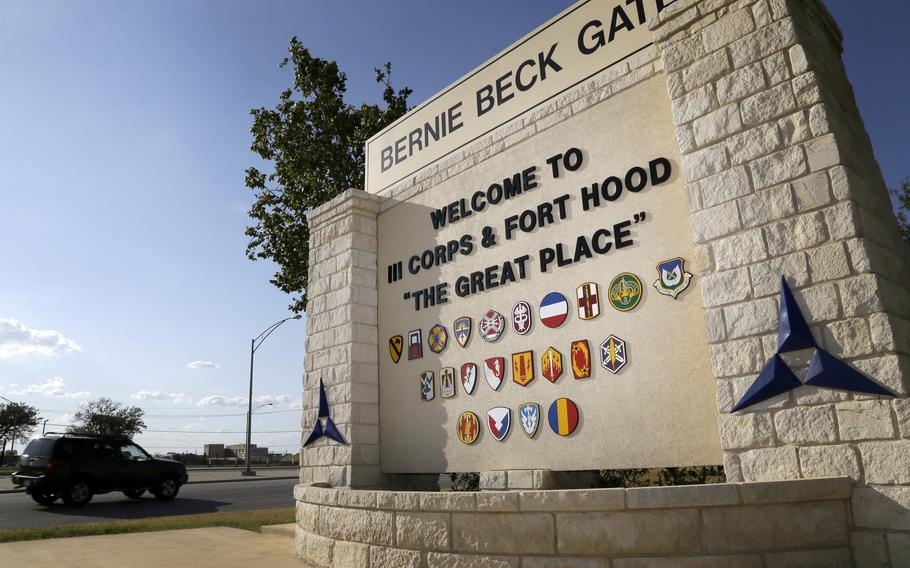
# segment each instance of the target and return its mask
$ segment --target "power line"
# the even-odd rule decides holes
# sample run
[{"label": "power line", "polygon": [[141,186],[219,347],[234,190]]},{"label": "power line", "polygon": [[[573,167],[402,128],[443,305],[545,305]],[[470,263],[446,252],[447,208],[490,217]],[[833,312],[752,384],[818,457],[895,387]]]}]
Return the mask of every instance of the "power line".
[{"label": "power line", "polygon": [[[158,419],[179,418],[185,419],[188,418],[210,417],[214,418],[221,417],[241,417],[246,416],[246,412],[238,413],[206,414],[165,414],[161,415],[147,414],[143,416],[146,418],[154,418]],[[255,413],[256,415],[277,414],[295,412],[301,412],[303,408],[294,408],[294,409],[270,411],[260,411]],[[62,414],[72,412],[71,410],[37,409],[42,412]]]},{"label": "power line", "polygon": [[[186,430],[151,429],[144,429],[143,432],[166,433],[193,434],[245,434],[246,430],[238,431],[229,431],[225,430],[219,431],[208,431]],[[269,434],[292,433],[301,433],[300,429],[295,430],[273,431],[255,431],[254,434]],[[49,423],[48,426],[61,427],[69,427],[69,424],[57,424]]]}]

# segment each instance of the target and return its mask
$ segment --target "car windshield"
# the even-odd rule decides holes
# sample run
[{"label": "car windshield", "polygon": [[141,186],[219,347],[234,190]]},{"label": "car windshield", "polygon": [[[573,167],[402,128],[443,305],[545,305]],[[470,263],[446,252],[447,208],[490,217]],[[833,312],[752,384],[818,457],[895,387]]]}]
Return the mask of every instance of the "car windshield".
[{"label": "car windshield", "polygon": [[31,457],[50,457],[52,452],[55,440],[53,439],[37,439],[30,442],[23,453]]},{"label": "car windshield", "polygon": [[135,444],[123,444],[120,449],[121,456],[128,461],[147,461],[150,457]]}]

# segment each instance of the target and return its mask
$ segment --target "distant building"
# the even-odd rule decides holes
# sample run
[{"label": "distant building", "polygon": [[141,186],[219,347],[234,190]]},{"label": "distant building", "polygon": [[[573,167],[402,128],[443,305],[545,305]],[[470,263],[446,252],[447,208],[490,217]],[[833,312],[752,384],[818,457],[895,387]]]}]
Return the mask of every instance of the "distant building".
[{"label": "distant building", "polygon": [[219,459],[225,457],[225,444],[205,444],[203,453],[205,458],[212,458]]},{"label": "distant building", "polygon": [[[250,456],[251,462],[266,462],[268,455],[268,447],[259,447],[255,444],[251,444],[250,449]],[[235,444],[227,447],[227,449],[231,450],[239,459],[244,460],[246,459],[246,448],[245,444]]]}]

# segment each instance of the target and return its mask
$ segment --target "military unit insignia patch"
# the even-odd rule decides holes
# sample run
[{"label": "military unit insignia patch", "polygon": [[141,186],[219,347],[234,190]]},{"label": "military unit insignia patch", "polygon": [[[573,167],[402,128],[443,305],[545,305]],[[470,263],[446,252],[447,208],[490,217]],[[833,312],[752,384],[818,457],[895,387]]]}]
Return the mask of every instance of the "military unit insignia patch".
[{"label": "military unit insignia patch", "polygon": [[460,416],[458,420],[456,429],[458,437],[461,442],[469,445],[474,443],[477,439],[480,431],[479,419],[475,413],[469,411],[465,411]]},{"label": "military unit insignia patch", "polygon": [[621,273],[611,281],[609,291],[609,299],[612,306],[619,311],[626,312],[632,310],[639,304],[643,293],[641,281],[637,276],[631,273]]},{"label": "military unit insignia patch", "polygon": [[577,308],[579,318],[583,320],[590,320],[596,318],[600,313],[600,306],[598,288],[598,284],[591,282],[585,282],[576,289],[577,299]]},{"label": "military unit insignia patch", "polygon": [[489,310],[481,319],[479,323],[479,332],[482,338],[488,342],[496,342],[501,336],[505,327],[505,321],[503,316],[494,310]]},{"label": "military unit insignia patch", "polygon": [[520,385],[525,386],[531,382],[534,378],[534,363],[533,350],[512,354],[513,376],[513,381]]},{"label": "military unit insignia patch", "polygon": [[659,277],[653,284],[655,288],[659,293],[676,299],[689,285],[693,274],[686,272],[684,266],[685,260],[682,258],[675,258],[661,262],[657,266]]},{"label": "military unit insignia patch", "polygon": [[491,433],[497,441],[501,441],[505,438],[509,431],[510,427],[511,410],[506,407],[496,407],[488,410],[488,426]]},{"label": "military unit insignia patch", "polygon": [[453,327],[454,334],[457,342],[463,349],[466,346],[470,338],[472,326],[472,319],[469,317],[462,317],[455,320]]},{"label": "military unit insignia patch", "polygon": [[574,379],[590,378],[591,374],[591,364],[589,344],[587,340],[578,340],[571,343],[571,360]]},{"label": "military unit insignia patch", "polygon": [[422,347],[422,333],[420,329],[408,332],[408,359],[413,360],[422,358],[423,354]]},{"label": "military unit insignia patch", "polygon": [[532,318],[530,305],[524,301],[519,301],[514,306],[512,310],[512,326],[514,331],[520,335],[525,335],[530,331],[532,323]]},{"label": "military unit insignia patch", "polygon": [[426,371],[421,374],[420,379],[420,389],[421,399],[425,401],[432,400],[435,396],[435,374],[431,371]]},{"label": "military unit insignia patch", "polygon": [[627,355],[625,342],[614,335],[610,335],[601,345],[601,365],[610,372],[614,374],[618,373],[626,364],[628,359]]},{"label": "military unit insignia patch", "polygon": [[483,365],[484,377],[488,384],[494,391],[498,389],[501,384],[504,377],[504,357],[493,357],[485,360]]},{"label": "military unit insignia patch", "polygon": [[441,370],[440,377],[440,396],[444,398],[450,398],[454,397],[456,392],[455,379],[455,369],[451,367],[446,367]]},{"label": "military unit insignia patch", "polygon": [[464,389],[467,394],[472,394],[476,385],[477,371],[477,366],[473,363],[468,363],[463,365],[462,364],[460,376],[462,384]]},{"label": "military unit insignia patch", "polygon": [[555,382],[561,375],[563,371],[561,353],[551,346],[544,353],[541,357],[541,372],[544,377],[551,382]]},{"label": "military unit insignia patch", "polygon": [[395,335],[389,339],[389,348],[390,356],[394,363],[398,363],[401,357],[402,352],[403,348],[403,337],[400,335]]},{"label": "military unit insignia patch", "polygon": [[447,347],[448,333],[445,327],[440,324],[436,324],[429,330],[428,337],[428,343],[430,350],[434,353],[440,353]]},{"label": "military unit insignia patch", "polygon": [[569,436],[574,432],[578,425],[579,415],[578,409],[574,402],[566,398],[559,398],[550,405],[548,413],[548,422],[553,432],[561,436]]},{"label": "military unit insignia patch", "polygon": [[518,411],[522,430],[528,438],[533,438],[538,430],[540,419],[540,406],[536,403],[527,403],[520,405]]},{"label": "military unit insignia patch", "polygon": [[539,309],[539,314],[541,322],[547,327],[552,328],[557,328],[564,322],[567,317],[568,311],[568,303],[565,297],[561,293],[555,292],[550,292],[542,299]]}]

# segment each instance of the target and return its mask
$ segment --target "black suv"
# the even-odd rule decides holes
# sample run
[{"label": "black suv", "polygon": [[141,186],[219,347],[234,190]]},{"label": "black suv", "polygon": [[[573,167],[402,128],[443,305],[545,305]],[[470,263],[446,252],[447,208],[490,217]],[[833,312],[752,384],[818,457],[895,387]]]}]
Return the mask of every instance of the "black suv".
[{"label": "black suv", "polygon": [[77,434],[46,435],[29,443],[19,460],[19,470],[12,475],[13,485],[25,488],[32,499],[41,505],[50,505],[60,497],[70,507],[84,507],[95,494],[122,491],[128,498],[139,499],[147,489],[160,501],[169,501],[175,498],[181,485],[186,483],[188,476],[184,465],[176,461],[156,459],[129,439]]}]

